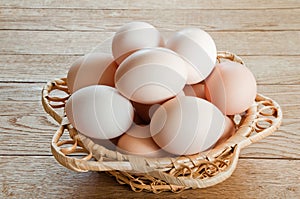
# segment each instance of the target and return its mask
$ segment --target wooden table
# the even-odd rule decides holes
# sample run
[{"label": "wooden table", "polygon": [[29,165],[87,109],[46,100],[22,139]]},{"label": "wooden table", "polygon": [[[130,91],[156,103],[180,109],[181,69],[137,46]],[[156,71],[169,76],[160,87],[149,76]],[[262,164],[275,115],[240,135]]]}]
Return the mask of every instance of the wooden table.
[{"label": "wooden table", "polygon": [[[0,5],[0,111],[0,177],[1,187],[0,198],[92,198],[96,197],[115,198],[175,198],[300,198],[300,47],[300,0],[262,1],[261,0],[199,1],[177,0],[152,2],[148,1],[128,0],[109,1],[105,0],[80,2],[76,0],[61,1],[55,0],[29,1],[1,0]],[[46,82],[58,77],[64,77],[71,63],[80,56],[90,51],[125,23],[133,20],[150,22],[163,31],[172,31],[191,26],[199,27],[209,32],[214,39],[219,50],[229,50],[240,55],[257,78],[259,92],[276,100],[282,106],[284,117],[281,129],[267,138],[243,150],[236,170],[228,180],[215,186],[200,190],[188,190],[178,194],[164,193],[157,195],[150,193],[133,193],[128,186],[120,185],[104,173],[91,172],[85,173],[77,173],[60,166],[51,155],[50,146],[51,139],[58,126],[44,111],[40,103],[41,90]]]}]

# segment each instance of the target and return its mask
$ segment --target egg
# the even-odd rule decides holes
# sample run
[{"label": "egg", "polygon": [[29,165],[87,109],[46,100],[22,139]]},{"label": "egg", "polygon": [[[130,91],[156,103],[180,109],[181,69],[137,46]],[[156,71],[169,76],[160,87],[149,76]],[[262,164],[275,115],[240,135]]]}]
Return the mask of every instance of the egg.
[{"label": "egg", "polygon": [[186,83],[187,73],[184,60],[174,52],[168,49],[162,48],[150,48],[137,51],[125,59],[119,66],[116,72],[115,79],[115,85],[119,92],[127,98],[133,101],[144,104],[153,104],[161,102],[174,96],[182,90]]},{"label": "egg", "polygon": [[144,22],[132,22],[124,25],[118,30],[113,38],[112,45],[112,52],[115,59],[118,64],[119,64],[128,56],[137,50],[144,48],[164,46],[164,42],[162,37],[159,31],[155,27],[148,23]]},{"label": "egg", "polygon": [[154,141],[164,150],[170,153],[180,155],[190,155],[204,151],[210,148],[221,136],[224,130],[225,122],[224,116],[219,109],[209,102],[200,98],[189,96],[179,96],[166,102],[155,111],[150,123],[150,131]]},{"label": "egg", "polygon": [[236,62],[229,61],[225,61],[216,65],[215,69],[205,81],[205,92],[206,98],[219,108],[225,115],[232,115],[244,112],[246,110],[253,104],[256,96],[257,91],[257,87],[255,78],[250,70],[246,66]]},{"label": "egg", "polygon": [[217,54],[216,46],[213,40],[210,35],[206,32],[198,28],[187,28],[178,32],[171,37],[166,43],[166,47],[176,52],[182,56],[186,60],[188,73],[187,84],[195,84],[200,82],[206,78],[210,74],[213,69],[216,62]]},{"label": "egg", "polygon": [[203,80],[202,82],[201,82],[197,84],[190,85],[186,85],[183,89],[184,95],[188,96],[192,96],[201,98],[205,99],[205,85]]},{"label": "egg", "polygon": [[67,85],[70,93],[74,93],[75,91],[87,86],[100,84],[114,87],[114,77],[117,67],[117,65],[112,56],[112,55],[104,53],[91,53],[77,59],[72,65],[68,72],[67,79]]},{"label": "egg", "polygon": [[118,142],[118,146],[117,150],[125,154],[135,155],[139,155],[145,157],[166,157],[170,156],[168,153],[161,149],[159,147],[153,140],[151,137],[149,124],[146,126],[134,125],[123,135],[122,135]]},{"label": "egg", "polygon": [[222,135],[219,139],[215,145],[219,145],[223,143],[233,135],[235,134],[235,127],[234,123],[229,117],[225,116],[225,127],[224,131]]},{"label": "egg", "polygon": [[134,113],[134,111],[130,101],[118,93],[116,89],[108,86],[102,85],[93,85],[81,89],[72,94],[66,103],[65,107],[66,115],[71,124],[80,132],[85,135],[92,138],[99,139],[109,139],[117,137],[124,133],[132,124]]}]

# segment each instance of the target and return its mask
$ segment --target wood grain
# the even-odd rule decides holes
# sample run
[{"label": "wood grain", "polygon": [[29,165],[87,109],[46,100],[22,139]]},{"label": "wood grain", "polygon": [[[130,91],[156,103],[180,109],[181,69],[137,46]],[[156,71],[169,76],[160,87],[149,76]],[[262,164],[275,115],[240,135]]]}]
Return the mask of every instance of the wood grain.
[{"label": "wood grain", "polygon": [[186,28],[188,26],[195,26],[210,31],[226,31],[230,30],[243,31],[256,30],[254,31],[279,30],[299,30],[299,15],[300,9],[280,9],[258,10],[219,10],[215,12],[211,10],[202,10],[200,13],[198,9],[163,10],[163,12],[159,9],[143,10],[139,9],[133,10],[92,10],[84,9],[85,10],[64,9],[1,9],[0,17],[1,15],[0,28],[8,30],[54,30],[58,31],[65,30],[90,31],[95,31],[104,32],[115,31],[124,24],[133,21],[144,21],[153,24],[161,30],[170,30]]},{"label": "wood grain", "polygon": [[227,9],[262,9],[275,8],[279,9],[295,8],[299,8],[299,1],[295,0],[268,0],[270,1],[256,0],[249,1],[247,0],[230,0],[230,2],[226,0],[220,0],[216,2],[207,0],[203,1],[199,0],[180,0],[158,1],[154,3],[150,1],[130,0],[113,0],[115,1],[99,0],[98,1],[88,0],[83,2],[75,0],[67,0],[64,4],[58,0],[29,0],[25,1],[11,0],[2,0],[0,6],[4,8],[58,8],[87,9],[99,9],[103,10],[110,9],[152,9],[163,9],[161,10],[170,9],[211,9],[215,10],[218,9],[222,10]]},{"label": "wood grain", "polygon": [[[0,81],[5,82],[42,82],[49,81],[53,79],[66,76],[68,70],[70,66],[79,56],[73,55],[0,55],[0,71],[6,71],[0,74]],[[300,56],[242,56],[242,58],[255,76],[258,84],[282,84],[286,85],[291,84],[300,84],[300,68],[298,65],[300,61]]]},{"label": "wood grain", "polygon": [[[84,54],[96,51],[102,46],[100,44],[113,36],[113,32],[95,32],[55,31],[22,31],[4,30],[0,32],[0,39],[1,43],[0,54],[61,54],[65,55]],[[299,47],[300,45],[300,31],[280,31],[276,32],[209,32],[216,43],[218,50],[228,50],[236,53],[240,55],[290,55],[300,55]],[[286,38],[290,38],[287,42]]]},{"label": "wood grain", "polygon": [[[300,66],[300,25],[299,20],[300,0],[272,0],[268,1],[258,0],[222,0],[218,1],[184,0],[156,1],[124,0],[109,1],[105,0],[87,0],[83,1],[73,0],[60,1],[56,0],[1,0],[0,5],[0,149],[0,182],[1,187],[0,198],[175,198],[300,198],[300,172],[299,168],[300,154]],[[126,186],[117,184],[114,179],[103,173],[90,172],[86,173],[78,173],[70,171],[58,164],[51,155],[50,142],[53,134],[57,128],[56,122],[43,111],[40,100],[41,90],[46,81],[65,76],[70,64],[81,55],[108,47],[100,44],[108,39],[122,24],[134,20],[140,20],[152,23],[161,30],[166,38],[173,32],[185,27],[196,26],[208,31],[216,42],[218,50],[227,50],[239,54],[257,78],[259,92],[274,99],[281,105],[283,112],[283,123],[279,130],[270,136],[243,149],[237,168],[231,178],[218,185],[203,190],[188,190],[179,194],[165,193],[157,195],[149,193],[134,193]]]},{"label": "wood grain", "polygon": [[[229,196],[232,198],[297,198],[300,194],[300,188],[299,181],[300,171],[298,167],[300,160],[268,160],[240,159],[236,170],[230,178],[223,182],[215,186],[206,189],[188,190],[178,194],[175,194],[167,192],[156,195],[152,193],[133,193],[127,185],[119,185],[113,178],[103,173],[92,172],[84,173],[77,173],[68,170],[57,163],[53,157],[38,157],[34,156],[26,157],[12,157],[2,156],[0,159],[0,174],[2,190],[0,193],[1,198],[13,197],[14,198],[40,198],[46,196],[52,198],[175,198],[217,198]],[[239,187],[239,191],[236,191],[236,187]],[[32,190],[25,192],[23,190]]]}]

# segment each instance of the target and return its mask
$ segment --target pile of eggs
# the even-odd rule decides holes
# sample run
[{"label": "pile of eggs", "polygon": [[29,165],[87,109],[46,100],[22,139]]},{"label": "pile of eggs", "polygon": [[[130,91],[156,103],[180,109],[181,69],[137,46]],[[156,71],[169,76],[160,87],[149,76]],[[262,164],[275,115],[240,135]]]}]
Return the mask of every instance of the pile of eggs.
[{"label": "pile of eggs", "polygon": [[111,149],[115,149],[126,154],[140,155],[146,157],[161,157],[175,155],[190,155],[205,151],[229,138],[235,131],[235,126],[228,116],[242,113],[250,107],[254,102],[257,90],[255,78],[248,68],[236,62],[228,61],[217,63],[217,50],[213,40],[209,34],[199,28],[187,28],[175,33],[165,41],[160,32],[150,24],[143,22],[132,22],[122,26],[115,34],[112,41],[112,54],[102,53],[92,53],[79,58],[70,68],[67,78],[67,85],[71,95],[66,104],[65,109],[66,115],[71,124],[81,133],[89,137],[99,144]]}]

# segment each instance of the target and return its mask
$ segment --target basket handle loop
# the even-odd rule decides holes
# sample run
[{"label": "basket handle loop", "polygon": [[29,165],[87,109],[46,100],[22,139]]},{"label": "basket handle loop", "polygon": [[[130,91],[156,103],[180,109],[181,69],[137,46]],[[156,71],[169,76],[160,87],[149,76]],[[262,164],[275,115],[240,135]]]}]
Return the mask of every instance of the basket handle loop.
[{"label": "basket handle loop", "polygon": [[[241,140],[240,143],[241,148],[243,148],[247,146],[252,143],[257,142],[260,140],[276,131],[279,127],[281,123],[282,119],[282,111],[278,103],[275,101],[271,99],[260,94],[258,94],[256,98],[256,109],[255,118],[250,118],[254,121],[248,126],[241,126],[238,131],[237,133],[238,135],[239,131],[243,131],[242,136],[244,136],[244,140]],[[244,129],[247,128],[246,130]]]}]

